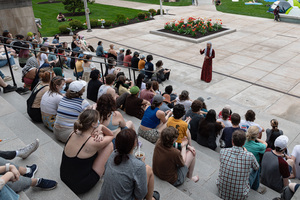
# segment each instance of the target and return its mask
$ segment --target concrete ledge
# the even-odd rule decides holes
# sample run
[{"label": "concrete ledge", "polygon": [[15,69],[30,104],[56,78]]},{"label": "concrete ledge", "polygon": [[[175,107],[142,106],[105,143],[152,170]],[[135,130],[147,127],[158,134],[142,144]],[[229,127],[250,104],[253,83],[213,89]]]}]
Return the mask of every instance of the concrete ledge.
[{"label": "concrete ledge", "polygon": [[230,29],[217,33],[207,36],[197,39],[195,39],[183,36],[176,35],[159,31],[150,31],[151,34],[160,35],[158,36],[163,36],[176,39],[185,41],[193,43],[200,43],[206,41],[222,36],[236,31],[236,29]]},{"label": "concrete ledge", "polygon": [[290,15],[281,14],[280,17],[281,21],[286,22],[295,23],[299,24],[300,22],[300,16],[296,16]]}]

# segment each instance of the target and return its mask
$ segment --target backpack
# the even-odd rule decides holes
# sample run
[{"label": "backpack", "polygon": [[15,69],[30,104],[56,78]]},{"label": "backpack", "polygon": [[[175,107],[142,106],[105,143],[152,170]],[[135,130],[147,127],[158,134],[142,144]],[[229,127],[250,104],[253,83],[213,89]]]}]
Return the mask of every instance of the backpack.
[{"label": "backpack", "polygon": [[32,108],[32,106],[36,97],[36,96],[38,93],[40,91],[45,87],[49,85],[46,85],[42,87],[38,90],[34,92],[34,88],[30,96],[27,100],[27,112],[29,116],[30,116],[32,120],[38,122],[42,122],[41,113],[41,112],[40,108]]}]

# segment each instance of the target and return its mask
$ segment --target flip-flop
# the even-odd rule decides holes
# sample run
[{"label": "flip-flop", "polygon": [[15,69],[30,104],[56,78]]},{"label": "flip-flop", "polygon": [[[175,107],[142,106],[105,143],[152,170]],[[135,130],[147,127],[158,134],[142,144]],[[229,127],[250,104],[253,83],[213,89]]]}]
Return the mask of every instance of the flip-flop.
[{"label": "flip-flop", "polygon": [[153,192],[153,198],[154,196],[155,200],[159,200],[160,198],[160,194],[156,191]]}]

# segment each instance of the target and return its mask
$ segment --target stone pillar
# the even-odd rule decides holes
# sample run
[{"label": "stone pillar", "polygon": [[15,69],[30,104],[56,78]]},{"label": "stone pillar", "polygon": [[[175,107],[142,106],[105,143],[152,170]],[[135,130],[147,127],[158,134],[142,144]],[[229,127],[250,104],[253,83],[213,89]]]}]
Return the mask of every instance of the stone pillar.
[{"label": "stone pillar", "polygon": [[27,36],[27,32],[37,32],[37,27],[36,27],[34,15],[32,5],[32,1],[30,0],[0,0],[0,32],[1,36],[4,30],[8,30],[13,34],[14,38],[16,34],[21,34],[25,36],[26,37]]}]

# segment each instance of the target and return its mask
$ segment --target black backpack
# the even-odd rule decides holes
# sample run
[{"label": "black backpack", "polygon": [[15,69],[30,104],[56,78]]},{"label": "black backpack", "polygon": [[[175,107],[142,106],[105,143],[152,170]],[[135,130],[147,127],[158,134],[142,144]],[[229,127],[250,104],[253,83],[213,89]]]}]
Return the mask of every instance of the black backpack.
[{"label": "black backpack", "polygon": [[33,90],[30,96],[27,100],[27,112],[29,116],[30,116],[33,121],[38,122],[42,122],[41,112],[40,108],[32,108],[32,106],[36,97],[36,96],[40,90],[41,91],[44,87],[48,86],[46,85],[42,87],[38,90],[34,92],[35,88]]}]

